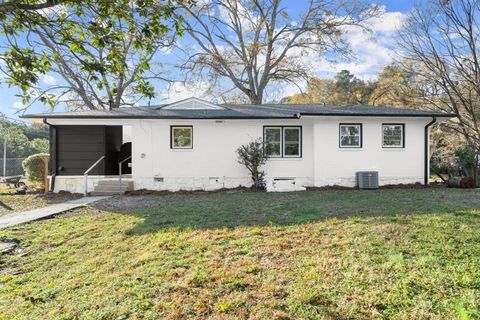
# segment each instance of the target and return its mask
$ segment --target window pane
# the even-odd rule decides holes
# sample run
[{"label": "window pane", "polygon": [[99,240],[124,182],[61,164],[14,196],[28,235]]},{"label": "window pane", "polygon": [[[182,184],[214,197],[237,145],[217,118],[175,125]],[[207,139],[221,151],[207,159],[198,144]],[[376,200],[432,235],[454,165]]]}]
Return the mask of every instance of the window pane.
[{"label": "window pane", "polygon": [[297,143],[288,143],[290,144],[285,144],[285,155],[288,156],[298,156],[300,155],[300,151],[299,144]]},{"label": "window pane", "polygon": [[188,148],[192,147],[192,128],[184,127],[178,127],[172,129],[173,139],[173,147],[176,148]]},{"label": "window pane", "polygon": [[403,145],[403,126],[401,125],[383,125],[383,146],[398,147],[402,147]]},{"label": "window pane", "polygon": [[359,135],[360,133],[360,126],[342,126],[341,129],[341,134],[344,135],[348,136]]},{"label": "window pane", "polygon": [[266,144],[265,151],[268,156],[281,156],[281,128],[265,128],[264,135],[264,140]]},{"label": "window pane", "polygon": [[300,130],[297,128],[285,128],[284,130],[285,138],[285,142],[299,142],[300,138]]},{"label": "window pane", "polygon": [[284,128],[284,156],[300,156],[300,128]]},{"label": "window pane", "polygon": [[276,142],[280,143],[281,141],[281,128],[266,128],[265,131],[265,136],[264,138],[265,142]]},{"label": "window pane", "polygon": [[343,147],[360,147],[361,145],[361,126],[359,125],[341,125],[340,128],[340,146]]},{"label": "window pane", "polygon": [[270,142],[266,144],[266,154],[270,156],[280,156],[281,152],[280,151],[280,143],[272,143]]}]

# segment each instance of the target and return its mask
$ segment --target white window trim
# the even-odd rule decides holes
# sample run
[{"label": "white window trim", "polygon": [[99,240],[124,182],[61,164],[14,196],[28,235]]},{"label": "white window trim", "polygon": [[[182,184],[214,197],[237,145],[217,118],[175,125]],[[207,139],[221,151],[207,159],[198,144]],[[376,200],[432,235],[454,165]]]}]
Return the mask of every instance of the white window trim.
[{"label": "white window trim", "polygon": [[[193,126],[189,126],[185,125],[186,126],[176,125],[172,125],[170,128],[171,142],[170,140],[171,145],[171,149],[178,150],[186,150],[193,149]],[[175,129],[190,129],[190,145],[185,147],[181,147],[177,146],[174,145],[174,133]]]},{"label": "white window trim", "polygon": [[[363,147],[363,124],[359,123],[340,123],[339,126],[339,148],[344,149],[362,149]],[[359,127],[359,145],[352,146],[350,145],[342,145],[342,127]]]},{"label": "white window trim", "polygon": [[[404,149],[405,147],[405,124],[403,123],[383,123],[381,127],[382,133],[381,131],[382,143],[382,148],[387,149]],[[385,145],[384,142],[385,141],[384,138],[385,138],[384,133],[384,127],[386,126],[400,126],[401,128],[401,144],[399,145]]]}]

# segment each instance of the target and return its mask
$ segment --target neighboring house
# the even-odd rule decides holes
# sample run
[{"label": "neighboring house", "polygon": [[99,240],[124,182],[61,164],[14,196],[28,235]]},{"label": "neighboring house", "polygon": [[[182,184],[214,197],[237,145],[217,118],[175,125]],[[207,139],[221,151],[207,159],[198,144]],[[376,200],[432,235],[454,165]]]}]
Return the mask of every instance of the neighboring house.
[{"label": "neighboring house", "polygon": [[101,157],[106,156],[89,174],[88,191],[109,179],[118,180],[119,161],[127,159],[122,168],[124,181],[131,181],[129,186],[134,189],[181,190],[232,188],[239,186],[250,186],[252,182],[248,170],[238,163],[236,151],[238,147],[260,137],[269,143],[268,151],[270,158],[264,167],[268,191],[303,190],[308,186],[320,187],[330,185],[355,186],[357,171],[378,171],[380,185],[393,184],[428,183],[429,171],[429,128],[434,122],[452,118],[451,114],[408,109],[362,106],[341,107],[335,106],[283,104],[245,105],[217,105],[196,98],[192,98],[161,106],[123,108],[111,110],[37,114],[24,117],[42,119],[51,127],[51,174],[54,178],[54,191],[65,190],[76,192],[84,192],[84,172]]}]

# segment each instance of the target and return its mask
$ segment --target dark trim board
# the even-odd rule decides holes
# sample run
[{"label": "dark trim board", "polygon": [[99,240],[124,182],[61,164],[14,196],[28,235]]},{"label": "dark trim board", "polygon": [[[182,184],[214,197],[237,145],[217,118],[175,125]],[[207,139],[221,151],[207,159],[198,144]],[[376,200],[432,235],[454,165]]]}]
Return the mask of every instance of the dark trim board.
[{"label": "dark trim board", "polygon": [[149,116],[143,116],[129,115],[125,116],[105,115],[98,115],[94,116],[86,115],[56,115],[54,114],[50,115],[46,114],[21,116],[21,118],[34,119],[175,119],[198,120],[250,120],[248,119],[257,120],[273,120],[298,119],[304,116],[316,116],[323,117],[321,116],[336,117],[378,117],[411,118],[421,118],[440,117],[451,118],[456,117],[456,115],[450,114],[382,114],[354,113],[350,114],[332,113],[297,113],[290,116],[237,116],[239,117],[230,116],[195,117],[195,116],[190,117],[182,116],[157,116],[153,115]]},{"label": "dark trim board", "polygon": [[429,160],[429,127],[433,125],[437,120],[437,118],[433,116],[432,121],[431,121],[425,126],[424,133],[424,184],[427,185],[429,184],[429,168],[430,164]]}]

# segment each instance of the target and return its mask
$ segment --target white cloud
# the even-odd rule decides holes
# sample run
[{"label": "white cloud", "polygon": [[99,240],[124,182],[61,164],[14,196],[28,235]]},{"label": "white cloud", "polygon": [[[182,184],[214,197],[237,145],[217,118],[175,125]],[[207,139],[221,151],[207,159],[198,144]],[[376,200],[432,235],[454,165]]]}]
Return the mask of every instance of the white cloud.
[{"label": "white cloud", "polygon": [[[317,59],[316,61],[310,61],[315,72],[322,76],[332,76],[336,73],[344,69],[348,70],[355,74],[356,76],[365,80],[375,78],[378,72],[382,70],[384,66],[392,62],[397,55],[395,47],[395,36],[405,18],[405,14],[400,12],[385,12],[381,17],[370,19],[369,24],[372,33],[366,32],[357,27],[349,27],[344,29],[345,33],[345,37],[355,57],[354,61],[333,63],[324,58]],[[313,60],[311,55],[307,57],[311,60]]]},{"label": "white cloud", "polygon": [[44,83],[48,85],[53,85],[57,84],[57,79],[53,76],[46,74],[46,76],[45,74],[42,80],[43,82]]},{"label": "white cloud", "polygon": [[12,106],[14,109],[19,110],[23,109],[26,106],[20,101],[15,101]]},{"label": "white cloud", "polygon": [[196,97],[202,99],[209,100],[213,97],[209,93],[210,87],[209,83],[205,81],[197,81],[195,82],[176,82],[172,83],[169,87],[159,92],[159,97],[162,103],[169,103],[192,97]]}]

